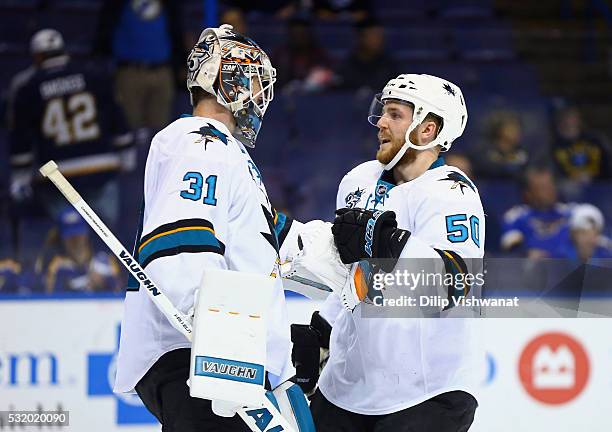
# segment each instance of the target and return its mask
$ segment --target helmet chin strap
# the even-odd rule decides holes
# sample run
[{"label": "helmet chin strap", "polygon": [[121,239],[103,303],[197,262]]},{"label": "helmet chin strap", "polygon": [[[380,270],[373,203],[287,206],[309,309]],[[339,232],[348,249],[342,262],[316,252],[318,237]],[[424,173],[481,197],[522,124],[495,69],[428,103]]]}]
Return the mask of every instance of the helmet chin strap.
[{"label": "helmet chin strap", "polygon": [[393,169],[395,165],[399,162],[409,148],[414,149],[418,151],[426,150],[434,147],[438,145],[437,139],[435,139],[427,145],[420,146],[412,143],[410,139],[410,135],[416,128],[420,123],[420,121],[414,121],[411,125],[406,132],[405,137],[405,141],[403,145],[389,163],[384,166],[384,170],[389,170]]},{"label": "helmet chin strap", "polygon": [[392,159],[391,161],[384,166],[384,170],[388,171],[392,169],[396,165],[406,152],[408,150],[409,146],[409,141],[406,141],[400,149]]}]

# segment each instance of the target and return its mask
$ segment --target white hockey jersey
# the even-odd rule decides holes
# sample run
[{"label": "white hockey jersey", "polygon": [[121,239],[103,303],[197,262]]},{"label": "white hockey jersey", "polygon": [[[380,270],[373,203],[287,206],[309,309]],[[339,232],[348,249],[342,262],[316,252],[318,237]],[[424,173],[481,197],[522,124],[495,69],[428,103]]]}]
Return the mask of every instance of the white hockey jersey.
[{"label": "white hockey jersey", "polygon": [[[177,120],[156,135],[152,141],[145,169],[143,221],[134,254],[144,269],[178,309],[186,315],[194,303],[194,294],[200,283],[204,268],[216,268],[278,276],[278,246],[271,208],[260,172],[241,143],[235,140],[223,124],[210,118],[186,117]],[[135,284],[127,290],[117,365],[115,392],[131,392],[148,369],[165,353],[174,349],[191,346],[186,338],[171,326],[144,291]],[[279,276],[267,336],[267,369],[272,386],[295,374],[289,358],[290,334],[282,283]]]},{"label": "white hockey jersey", "polygon": [[[367,415],[389,414],[408,408],[447,391],[463,390],[475,395],[475,388],[482,373],[484,351],[480,348],[477,329],[480,320],[459,318],[420,319],[410,318],[366,318],[362,316],[363,302],[351,312],[340,306],[338,297],[331,295],[321,309],[321,313],[333,326],[330,343],[330,357],[319,380],[319,389],[329,401],[346,410]],[[416,179],[397,186],[380,178],[384,167],[376,161],[367,162],[350,171],[339,185],[337,208],[350,207],[395,211],[399,227],[410,231],[411,235],[402,252],[402,257],[441,258],[434,248],[456,254],[464,258],[482,258],[484,254],[484,214],[477,189],[464,173],[456,168],[444,165],[443,158],[439,158],[430,169]]]}]

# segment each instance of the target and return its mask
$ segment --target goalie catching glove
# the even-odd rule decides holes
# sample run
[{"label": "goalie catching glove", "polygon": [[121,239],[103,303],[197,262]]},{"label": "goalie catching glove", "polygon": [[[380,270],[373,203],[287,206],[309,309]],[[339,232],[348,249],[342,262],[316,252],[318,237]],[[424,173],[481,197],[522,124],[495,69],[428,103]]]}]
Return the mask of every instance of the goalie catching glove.
[{"label": "goalie catching glove", "polygon": [[292,241],[296,243],[294,248],[294,254],[288,253],[286,262],[282,264],[281,269],[285,289],[297,292],[313,299],[323,299],[332,292],[339,296],[344,307],[352,311],[368,294],[368,281],[371,277],[371,271],[367,271],[368,267],[354,265],[350,266],[342,263],[334,242],[334,238],[332,234],[332,224],[317,220],[302,225],[299,234]]},{"label": "goalie catching glove", "polygon": [[332,291],[340,294],[346,284],[350,271],[350,267],[342,263],[335,247],[331,230],[332,223],[315,220],[302,225],[298,235],[295,239],[294,255],[287,256],[287,261],[281,265],[281,274],[285,281],[285,288],[302,294],[313,299],[325,299]]}]

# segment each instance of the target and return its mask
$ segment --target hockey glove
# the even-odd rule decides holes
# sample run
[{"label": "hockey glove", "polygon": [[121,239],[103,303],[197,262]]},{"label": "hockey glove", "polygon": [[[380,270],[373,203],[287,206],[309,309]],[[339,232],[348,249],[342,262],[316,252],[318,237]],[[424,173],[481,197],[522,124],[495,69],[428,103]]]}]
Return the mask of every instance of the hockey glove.
[{"label": "hockey glove", "polygon": [[391,211],[374,211],[362,209],[352,209],[344,208],[336,211],[336,217],[332,229],[334,240],[342,262],[346,264],[357,262],[363,259],[390,259],[394,261],[382,267],[384,271],[391,271],[394,266],[410,236],[410,232],[397,228],[396,214]]},{"label": "hockey glove", "polygon": [[320,316],[318,312],[314,312],[312,316],[310,325],[294,324],[291,325],[291,338],[293,345],[291,357],[293,365],[296,369],[296,374],[293,381],[300,386],[305,394],[309,395],[315,390],[319,375],[322,368],[327,360],[329,347],[329,340],[331,332],[331,326],[325,319]]},{"label": "hockey glove", "polygon": [[288,256],[288,260],[281,265],[281,272],[284,282],[285,289],[295,291],[314,299],[325,299],[330,292],[340,293],[349,277],[349,267],[342,263],[335,247],[330,223],[316,220],[302,225],[299,235],[296,236],[293,256]]}]

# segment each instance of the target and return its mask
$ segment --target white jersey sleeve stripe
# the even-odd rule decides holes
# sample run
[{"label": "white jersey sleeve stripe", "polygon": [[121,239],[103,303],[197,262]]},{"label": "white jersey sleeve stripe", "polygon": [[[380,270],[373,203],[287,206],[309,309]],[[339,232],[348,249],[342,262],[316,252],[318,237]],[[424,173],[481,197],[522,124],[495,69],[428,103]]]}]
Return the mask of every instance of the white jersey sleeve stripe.
[{"label": "white jersey sleeve stripe", "polygon": [[143,237],[138,248],[138,258],[139,262],[144,268],[152,261],[157,258],[185,253],[210,252],[223,255],[225,248],[224,244],[216,238],[213,225],[212,223],[204,219],[186,219],[163,225]]}]

